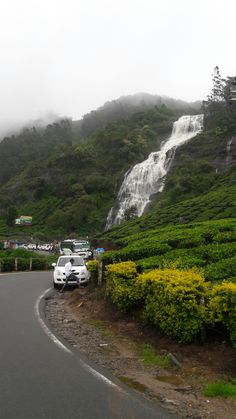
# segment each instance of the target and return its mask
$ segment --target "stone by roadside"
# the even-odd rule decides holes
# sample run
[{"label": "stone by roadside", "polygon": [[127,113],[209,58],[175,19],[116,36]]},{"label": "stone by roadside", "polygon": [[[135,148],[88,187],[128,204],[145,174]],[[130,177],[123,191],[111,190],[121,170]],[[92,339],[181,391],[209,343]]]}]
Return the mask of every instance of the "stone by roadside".
[{"label": "stone by roadside", "polygon": [[[236,374],[236,369],[235,365],[236,355],[234,350],[223,343],[215,348],[204,347],[195,345],[182,346],[157,335],[151,330],[133,318],[128,318],[117,313],[114,308],[105,301],[100,290],[84,289],[70,291],[60,294],[56,291],[46,300],[45,313],[52,328],[75,348],[84,353],[94,362],[112,372],[115,376],[138,392],[142,392],[146,397],[157,400],[170,410],[179,414],[180,418],[211,419],[236,419],[236,401],[231,399],[227,400],[218,398],[208,399],[201,394],[201,389],[203,384],[225,377],[229,374]],[[151,344],[160,355],[172,354],[177,363],[173,362],[165,369],[158,366],[145,366],[142,360],[142,349],[144,344]],[[180,369],[178,363],[182,364]]]}]

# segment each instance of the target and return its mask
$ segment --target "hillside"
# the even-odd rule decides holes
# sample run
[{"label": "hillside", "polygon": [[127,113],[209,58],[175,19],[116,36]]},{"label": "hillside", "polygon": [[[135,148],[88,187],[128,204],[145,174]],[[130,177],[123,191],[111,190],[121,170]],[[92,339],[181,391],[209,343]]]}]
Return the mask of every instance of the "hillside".
[{"label": "hillside", "polygon": [[[158,150],[162,141],[170,135],[173,123],[186,109],[183,104],[178,108],[176,103],[177,110],[169,109],[164,104],[134,113],[128,118],[118,120],[94,131],[96,124],[91,126],[92,134],[82,141],[81,132],[81,124],[74,125],[68,120],[49,125],[46,129],[27,129],[17,136],[4,139],[0,145],[0,154],[4,156],[0,171],[0,235],[23,233],[22,227],[15,228],[10,223],[6,226],[9,209],[14,209],[18,215],[33,215],[33,225],[30,232],[37,237],[59,238],[72,233],[102,237],[110,237],[110,233],[102,235],[108,213],[114,203],[125,172],[135,164],[146,159],[151,151]],[[235,187],[236,155],[235,124],[236,110],[223,107],[212,116],[208,111],[205,116],[205,128],[203,132],[176,150],[175,158],[167,175],[164,191],[152,197],[152,202],[146,214],[118,227],[114,231],[118,236],[172,224],[235,217],[236,203]],[[96,122],[101,110],[94,112]],[[194,113],[194,109],[189,109],[189,113]],[[113,104],[110,109],[112,115]],[[119,111],[115,116],[119,118]],[[107,104],[103,107],[107,110]]]},{"label": "hillside", "polygon": [[18,136],[5,139],[0,145],[4,155],[4,163],[0,172],[0,180],[1,184],[0,193],[1,205],[0,212],[5,219],[8,208],[14,206],[18,214],[29,214],[33,216],[34,224],[31,231],[41,235],[61,237],[72,232],[78,232],[83,235],[93,234],[102,230],[104,226],[107,214],[117,193],[117,189],[126,170],[131,166],[147,157],[150,151],[159,147],[160,142],[170,134],[173,122],[176,118],[176,113],[163,106],[135,114],[129,119],[110,124],[104,129],[97,130],[84,142],[75,141],[75,135],[69,122],[51,125],[41,132],[35,129],[24,132]]},{"label": "hillside", "polygon": [[97,129],[104,128],[107,124],[123,120],[129,119],[134,113],[143,112],[154,108],[155,106],[159,108],[163,105],[177,114],[184,115],[182,114],[197,113],[201,106],[199,101],[191,103],[182,100],[178,100],[165,96],[146,94],[148,93],[138,93],[134,95],[123,96],[118,99],[105,103],[103,106],[94,111],[92,111],[85,115],[81,121],[77,121],[77,127],[79,126],[82,138],[86,138],[90,135]]}]

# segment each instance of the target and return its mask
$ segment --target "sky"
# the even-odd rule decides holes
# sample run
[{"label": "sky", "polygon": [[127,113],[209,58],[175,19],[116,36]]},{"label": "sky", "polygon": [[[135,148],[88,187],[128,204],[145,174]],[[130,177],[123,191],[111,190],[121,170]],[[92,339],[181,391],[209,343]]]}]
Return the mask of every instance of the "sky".
[{"label": "sky", "polygon": [[120,96],[143,92],[168,96],[189,101],[202,100],[211,92],[213,68],[218,64],[222,77],[236,74],[235,63],[235,27],[236,4],[235,0],[217,1],[213,0],[49,0],[1,0],[0,5],[0,48],[1,54],[0,77],[0,132],[10,125],[55,115],[79,119],[85,114]]}]

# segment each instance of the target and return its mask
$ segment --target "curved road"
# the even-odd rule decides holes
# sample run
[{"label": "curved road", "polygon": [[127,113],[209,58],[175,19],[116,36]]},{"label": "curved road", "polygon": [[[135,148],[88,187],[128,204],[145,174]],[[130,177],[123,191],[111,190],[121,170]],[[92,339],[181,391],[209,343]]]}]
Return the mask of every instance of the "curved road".
[{"label": "curved road", "polygon": [[0,335],[1,339],[0,348],[0,419],[111,419],[115,418],[134,419],[155,418],[170,419],[175,417],[155,404],[151,403],[131,392],[107,373],[99,371],[87,363],[79,352],[74,350],[62,341],[62,345],[52,333],[51,337],[42,312],[43,304],[39,307],[39,299],[52,284],[52,273],[44,272],[29,273],[0,274]]}]

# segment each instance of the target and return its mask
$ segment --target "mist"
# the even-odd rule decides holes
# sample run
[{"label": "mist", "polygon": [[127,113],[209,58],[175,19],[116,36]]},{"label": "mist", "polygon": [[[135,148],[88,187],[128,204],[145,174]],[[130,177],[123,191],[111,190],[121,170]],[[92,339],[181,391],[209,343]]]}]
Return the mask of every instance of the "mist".
[{"label": "mist", "polygon": [[52,0],[48,1],[24,0],[10,0],[1,4],[0,46],[1,45],[0,87],[1,91],[0,104],[0,136],[13,132],[51,112],[60,117],[66,115],[76,121],[91,111],[100,107],[106,102],[124,96],[142,92],[153,95],[167,96],[189,102],[206,99],[211,89],[211,75],[217,64],[223,77],[234,75],[234,65],[232,61],[232,51],[234,51],[234,18],[236,6],[233,0],[223,2],[199,0],[194,8],[188,0],[180,0],[176,3],[172,0],[161,1],[157,0],[121,0],[115,3],[108,0]]},{"label": "mist", "polygon": [[62,117],[52,112],[42,115],[38,118],[34,120],[16,121],[5,121],[5,123],[1,124],[0,129],[0,141],[2,141],[5,137],[13,135],[18,133],[25,129],[29,129],[33,127],[38,128],[43,128],[52,123],[60,121],[62,119],[68,119],[66,116]]}]

